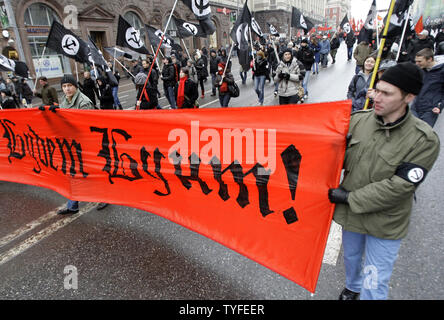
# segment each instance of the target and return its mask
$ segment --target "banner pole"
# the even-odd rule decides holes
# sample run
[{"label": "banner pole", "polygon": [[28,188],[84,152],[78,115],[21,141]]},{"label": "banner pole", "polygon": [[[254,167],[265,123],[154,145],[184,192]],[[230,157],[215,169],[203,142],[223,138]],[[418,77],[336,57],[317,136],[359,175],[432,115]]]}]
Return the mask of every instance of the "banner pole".
[{"label": "banner pole", "polygon": [[[369,89],[373,89],[376,80],[377,72],[378,71],[385,43],[392,14],[394,10],[394,7],[396,0],[391,0],[391,3],[389,11],[387,16],[386,23],[384,29],[380,47],[379,46],[378,54],[373,72]],[[364,110],[368,110],[369,98],[367,98],[364,106]]]},{"label": "banner pole", "polygon": [[[167,23],[163,32],[162,36],[155,54],[154,59],[157,59],[157,57],[164,39],[168,26],[170,22],[176,6],[178,1],[179,0],[175,0],[174,4],[168,19]],[[149,80],[154,64],[155,63],[152,63],[146,80],[142,91],[136,105],[136,110],[140,110],[140,106],[139,106],[143,96],[143,94],[146,88],[146,86]]]},{"label": "banner pole", "polygon": [[[160,72],[160,69],[161,71],[160,66],[158,61],[158,57],[156,57],[154,61],[155,61]],[[153,46],[151,45],[152,52],[154,53],[155,52]],[[161,51],[159,52],[163,55]]]},{"label": "banner pole", "polygon": [[396,63],[398,60],[400,55],[401,49],[404,39],[407,27],[407,26],[409,23],[410,14],[411,10],[411,6],[409,6],[409,7],[405,23],[403,30],[403,32],[400,41],[396,58]]}]

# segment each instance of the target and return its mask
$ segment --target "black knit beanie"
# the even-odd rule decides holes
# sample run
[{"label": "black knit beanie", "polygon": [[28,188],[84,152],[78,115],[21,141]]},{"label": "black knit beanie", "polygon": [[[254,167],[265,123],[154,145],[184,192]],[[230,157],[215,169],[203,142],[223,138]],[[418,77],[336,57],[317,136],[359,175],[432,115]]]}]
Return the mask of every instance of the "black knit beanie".
[{"label": "black knit beanie", "polygon": [[414,64],[410,62],[403,62],[405,63],[400,63],[386,70],[379,80],[387,82],[399,88],[405,92],[417,95],[419,94],[423,85],[423,76],[422,71],[419,67]]},{"label": "black knit beanie", "polygon": [[63,84],[69,83],[76,87],[78,87],[78,85],[75,79],[72,75],[64,75],[62,79],[61,80],[61,86],[63,86]]}]

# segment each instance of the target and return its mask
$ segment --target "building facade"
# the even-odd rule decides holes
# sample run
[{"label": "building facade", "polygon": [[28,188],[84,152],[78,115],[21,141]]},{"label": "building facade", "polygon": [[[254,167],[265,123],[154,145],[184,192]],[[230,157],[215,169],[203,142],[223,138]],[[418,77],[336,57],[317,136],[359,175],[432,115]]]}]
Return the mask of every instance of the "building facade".
[{"label": "building facade", "polygon": [[348,18],[351,19],[350,13],[351,9],[351,0],[327,0],[325,11],[325,17],[327,25],[333,28],[333,30],[338,30],[339,27],[345,15],[348,15]]},{"label": "building facade", "polygon": [[[0,2],[2,35],[0,42],[2,53],[9,58],[16,58],[27,63],[32,76],[39,76],[41,69],[49,79],[58,79],[65,74],[74,73],[76,68],[80,74],[83,70],[83,66],[78,65],[72,60],[58,54],[45,46],[52,22],[56,20],[85,40],[91,36],[100,49],[115,46],[117,35],[118,18],[120,14],[138,30],[146,24],[164,29],[175,0],[98,0],[94,1],[74,0],[8,0]],[[207,38],[192,37],[183,40],[190,52],[197,48],[226,46],[230,44],[229,32],[232,26],[230,19],[231,12],[237,11],[237,1],[217,0],[211,2],[212,8],[212,19],[216,27],[216,32]],[[179,0],[173,15],[177,18],[197,23],[193,12]],[[177,29],[171,21],[168,31],[175,38]],[[147,35],[144,40],[149,50],[152,51]],[[7,12],[8,5],[11,12]],[[136,53],[132,56],[138,57]]]}]

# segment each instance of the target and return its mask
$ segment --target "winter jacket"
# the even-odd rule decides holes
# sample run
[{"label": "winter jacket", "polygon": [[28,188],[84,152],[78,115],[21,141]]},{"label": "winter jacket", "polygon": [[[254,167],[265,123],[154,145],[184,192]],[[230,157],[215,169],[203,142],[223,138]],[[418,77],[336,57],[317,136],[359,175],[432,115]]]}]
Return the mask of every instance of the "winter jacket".
[{"label": "winter jacket", "polygon": [[339,48],[340,44],[339,40],[336,36],[335,38],[332,38],[331,41],[331,50],[334,50]]},{"label": "winter jacket", "polygon": [[[286,97],[294,96],[299,94],[301,85],[300,76],[300,70],[297,59],[293,58],[290,64],[288,64],[283,61],[280,62],[277,68],[276,73],[274,80],[279,83],[278,88],[278,92],[279,96]],[[286,74],[284,73],[290,74],[290,78],[288,80],[279,78],[281,73]]]},{"label": "winter jacket", "polygon": [[176,82],[175,78],[175,69],[173,65],[174,64],[165,64],[162,70],[162,78],[164,86],[165,87],[175,87]]},{"label": "winter jacket", "polygon": [[371,72],[366,80],[365,75],[362,71],[355,75],[354,75],[349,85],[347,95],[347,99],[352,99],[352,111],[357,111],[363,109],[365,104],[367,91],[370,85],[372,74]]},{"label": "winter jacket", "polygon": [[330,43],[328,39],[326,39],[319,42],[320,50],[320,54],[328,54],[330,51]]},{"label": "winter jacket", "polygon": [[403,179],[400,171],[406,164],[421,167],[429,172],[438,156],[440,145],[439,138],[429,125],[412,115],[410,111],[402,118],[392,124],[384,125],[380,118],[376,116],[372,110],[355,112],[351,117],[349,132],[352,136],[347,145],[344,164],[344,178],[341,186],[350,192],[348,198],[349,204],[336,204],[334,219],[345,230],[358,233],[371,235],[378,238],[395,240],[404,238],[407,234],[414,194],[417,188],[416,180],[409,179],[410,175],[405,174]]},{"label": "winter jacket", "polygon": [[257,57],[254,64],[253,69],[254,75],[257,76],[266,76],[268,73],[268,62],[265,58],[259,57]]},{"label": "winter jacket", "polygon": [[80,85],[79,87],[83,94],[84,94],[90,99],[94,106],[96,105],[96,97],[94,96],[98,95],[98,91],[95,85],[95,82],[91,79],[85,79],[83,85]]},{"label": "winter jacket", "polygon": [[100,105],[101,109],[113,109],[114,101],[114,99],[112,93],[112,89],[110,85],[106,83],[103,83],[99,88],[100,96],[99,94]]},{"label": "winter jacket", "polygon": [[[218,74],[217,73],[216,80],[216,86],[218,87],[219,91],[219,96],[223,96],[230,93],[227,91],[222,91],[221,89],[221,85],[222,75]],[[226,84],[231,84],[235,82],[234,77],[231,72],[226,71],[223,81],[224,82],[228,83]]]},{"label": "winter jacket", "polygon": [[353,55],[356,61],[356,65],[359,66],[363,66],[365,59],[371,54],[373,50],[367,43],[363,42],[361,42],[355,49]]},{"label": "winter jacket", "polygon": [[316,44],[312,43],[309,44],[310,50],[311,48],[314,53],[315,61],[317,63],[321,62],[320,61],[320,51],[319,53],[320,49],[321,49],[319,44],[315,45]]},{"label": "winter jacket", "polygon": [[423,81],[423,86],[420,92],[416,98],[414,102],[415,109],[419,112],[431,111],[433,108],[438,107],[442,111],[444,107],[444,64],[442,63],[436,65],[429,70],[423,70],[424,74]]},{"label": "winter jacket", "polygon": [[221,58],[218,56],[212,57],[214,56],[210,56],[210,74],[216,74],[218,71],[218,65],[221,61]]},{"label": "winter jacket", "polygon": [[354,45],[356,41],[356,37],[354,36],[352,32],[348,34],[347,35],[345,41],[346,41],[347,47],[348,48],[352,48]]},{"label": "winter jacket", "polygon": [[[182,108],[193,108],[195,107],[195,103],[199,96],[197,83],[190,79],[185,80],[184,96],[185,95],[183,103]],[[179,82],[178,82],[175,87],[175,93],[176,101],[177,101]]]},{"label": "winter jacket", "polygon": [[308,46],[301,46],[297,54],[297,59],[303,63],[306,70],[311,70],[311,68],[313,64],[315,59],[313,50],[307,45]]},{"label": "winter jacket", "polygon": [[417,39],[413,40],[410,54],[410,58],[411,62],[415,63],[416,54],[421,50],[427,48],[434,50],[434,43],[432,39],[431,38],[428,38],[424,39]]},{"label": "winter jacket", "polygon": [[202,58],[200,58],[195,62],[195,66],[197,73],[197,77],[199,81],[208,77],[208,73],[205,62],[204,61]]},{"label": "winter jacket", "polygon": [[71,102],[70,103],[66,97],[67,96],[63,96],[62,101],[60,104],[60,108],[71,109],[93,109],[94,107],[92,104],[91,100],[78,89],[74,95],[71,100]]},{"label": "winter jacket", "polygon": [[51,87],[47,84],[42,88],[41,93],[37,93],[34,95],[40,98],[41,98],[44,105],[54,105],[54,103],[59,103],[56,89]]},{"label": "winter jacket", "polygon": [[2,101],[1,102],[1,107],[4,109],[14,109],[18,108],[18,107],[13,97],[9,96],[8,96]]}]

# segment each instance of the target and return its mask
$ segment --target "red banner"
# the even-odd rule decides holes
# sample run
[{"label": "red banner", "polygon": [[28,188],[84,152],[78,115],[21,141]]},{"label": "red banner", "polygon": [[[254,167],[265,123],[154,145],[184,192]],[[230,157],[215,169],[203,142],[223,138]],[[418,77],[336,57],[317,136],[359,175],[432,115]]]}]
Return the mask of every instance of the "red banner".
[{"label": "red banner", "polygon": [[246,108],[186,110],[121,111],[108,110],[59,110],[55,112],[33,109],[0,111],[0,180],[34,185],[49,188],[72,200],[110,203],[138,208],[161,216],[212,239],[289,278],[314,293],[321,266],[334,208],[328,199],[328,189],[338,185],[343,161],[351,107],[350,101],[320,104]]}]

